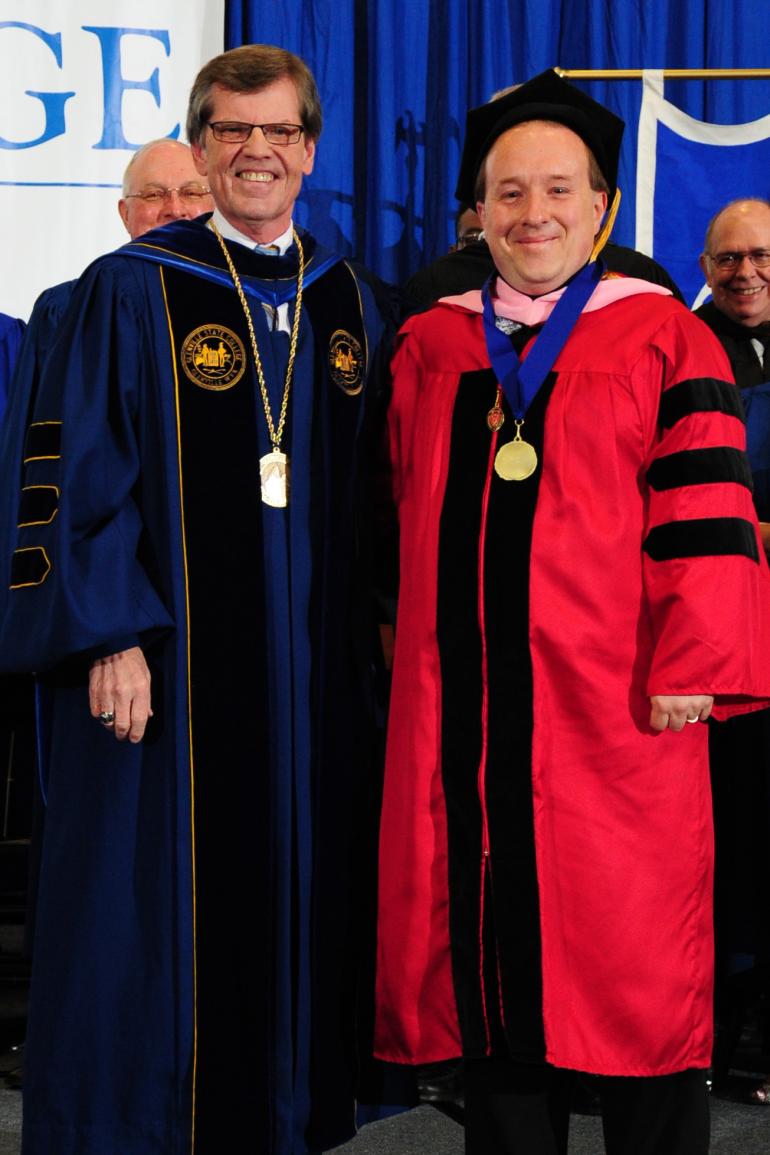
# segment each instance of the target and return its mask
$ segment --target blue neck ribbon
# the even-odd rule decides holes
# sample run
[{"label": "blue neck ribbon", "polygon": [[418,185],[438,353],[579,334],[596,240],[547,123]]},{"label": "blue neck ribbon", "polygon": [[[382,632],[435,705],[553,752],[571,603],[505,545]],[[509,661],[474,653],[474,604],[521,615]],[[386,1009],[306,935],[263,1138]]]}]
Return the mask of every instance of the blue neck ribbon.
[{"label": "blue neck ribbon", "polygon": [[517,420],[522,420],[568,339],[583,310],[604,272],[604,265],[598,260],[584,266],[568,285],[532,346],[526,359],[522,364],[509,336],[496,327],[490,287],[498,273],[493,273],[482,288],[483,316],[486,345],[492,368]]}]

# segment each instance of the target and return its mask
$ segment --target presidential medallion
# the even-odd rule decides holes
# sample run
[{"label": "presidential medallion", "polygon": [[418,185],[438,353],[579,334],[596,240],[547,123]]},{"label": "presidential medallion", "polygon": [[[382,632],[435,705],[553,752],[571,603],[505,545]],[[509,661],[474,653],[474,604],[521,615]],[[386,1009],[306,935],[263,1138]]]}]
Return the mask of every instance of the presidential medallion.
[{"label": "presidential medallion", "polygon": [[263,368],[250,309],[240,278],[227,245],[212,218],[208,223],[217,238],[227,265],[246,320],[267,428],[273,451],[260,458],[261,497],[264,503],[277,508],[287,507],[288,498],[288,463],[286,455],[280,449],[287,414],[301,319],[304,275],[304,254],[301,242],[296,230],[292,230],[293,240],[298,252],[298,267],[295,303],[281,408],[277,426],[274,422]]},{"label": "presidential medallion", "polygon": [[261,497],[264,504],[277,508],[287,507],[288,495],[288,462],[286,454],[279,451],[273,451],[260,458]]}]

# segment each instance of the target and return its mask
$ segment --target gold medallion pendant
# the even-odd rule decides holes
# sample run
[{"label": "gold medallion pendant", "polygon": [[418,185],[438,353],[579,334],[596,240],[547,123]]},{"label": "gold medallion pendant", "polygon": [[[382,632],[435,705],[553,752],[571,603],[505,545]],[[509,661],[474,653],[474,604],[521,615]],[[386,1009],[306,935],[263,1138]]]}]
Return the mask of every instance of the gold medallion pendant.
[{"label": "gold medallion pendant", "polygon": [[288,463],[286,454],[279,451],[273,451],[260,458],[261,499],[265,504],[277,508],[287,507],[288,497]]},{"label": "gold medallion pendant", "polygon": [[516,434],[513,440],[501,447],[496,455],[494,463],[495,472],[504,480],[522,481],[532,475],[537,467],[538,459],[535,448],[528,442],[522,439],[520,431],[524,421],[516,419]]},{"label": "gold medallion pendant", "polygon": [[298,251],[298,274],[293,323],[291,329],[289,353],[278,425],[274,423],[262,364],[250,309],[236,268],[225,242],[214,221],[210,218],[208,225],[214,233],[221,248],[245,316],[269,436],[273,450],[259,459],[262,503],[277,508],[287,507],[288,501],[289,466],[287,456],[280,448],[286,420],[299,332],[303,293],[304,265],[304,253],[298,233],[293,229],[293,239]]}]

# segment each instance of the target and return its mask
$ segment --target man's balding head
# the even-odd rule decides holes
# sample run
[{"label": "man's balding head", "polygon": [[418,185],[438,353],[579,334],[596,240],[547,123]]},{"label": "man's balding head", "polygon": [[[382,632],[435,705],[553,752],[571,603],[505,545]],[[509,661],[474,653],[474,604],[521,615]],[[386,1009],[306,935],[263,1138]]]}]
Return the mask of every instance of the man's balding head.
[{"label": "man's balding head", "polygon": [[147,143],[135,152],[124,173],[123,194],[118,205],[121,219],[133,240],[152,229],[178,219],[193,219],[202,213],[213,211],[213,201],[195,166],[189,145],[165,138]]},{"label": "man's balding head", "polygon": [[770,202],[757,198],[747,198],[731,202],[718,212],[709,224],[700,263],[711,290],[714,305],[731,320],[746,327],[753,327],[770,322]]}]

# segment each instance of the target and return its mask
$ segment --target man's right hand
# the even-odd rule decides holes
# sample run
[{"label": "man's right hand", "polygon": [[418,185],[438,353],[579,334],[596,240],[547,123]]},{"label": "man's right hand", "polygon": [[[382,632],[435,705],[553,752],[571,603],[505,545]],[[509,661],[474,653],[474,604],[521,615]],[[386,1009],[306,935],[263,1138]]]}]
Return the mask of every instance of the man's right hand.
[{"label": "man's right hand", "polygon": [[98,720],[102,714],[114,714],[114,721],[102,724],[113,730],[115,737],[120,741],[127,739],[134,744],[143,738],[148,720],[152,715],[150,689],[151,675],[142,651],[138,646],[93,661],[89,675],[89,702],[92,716]]}]

